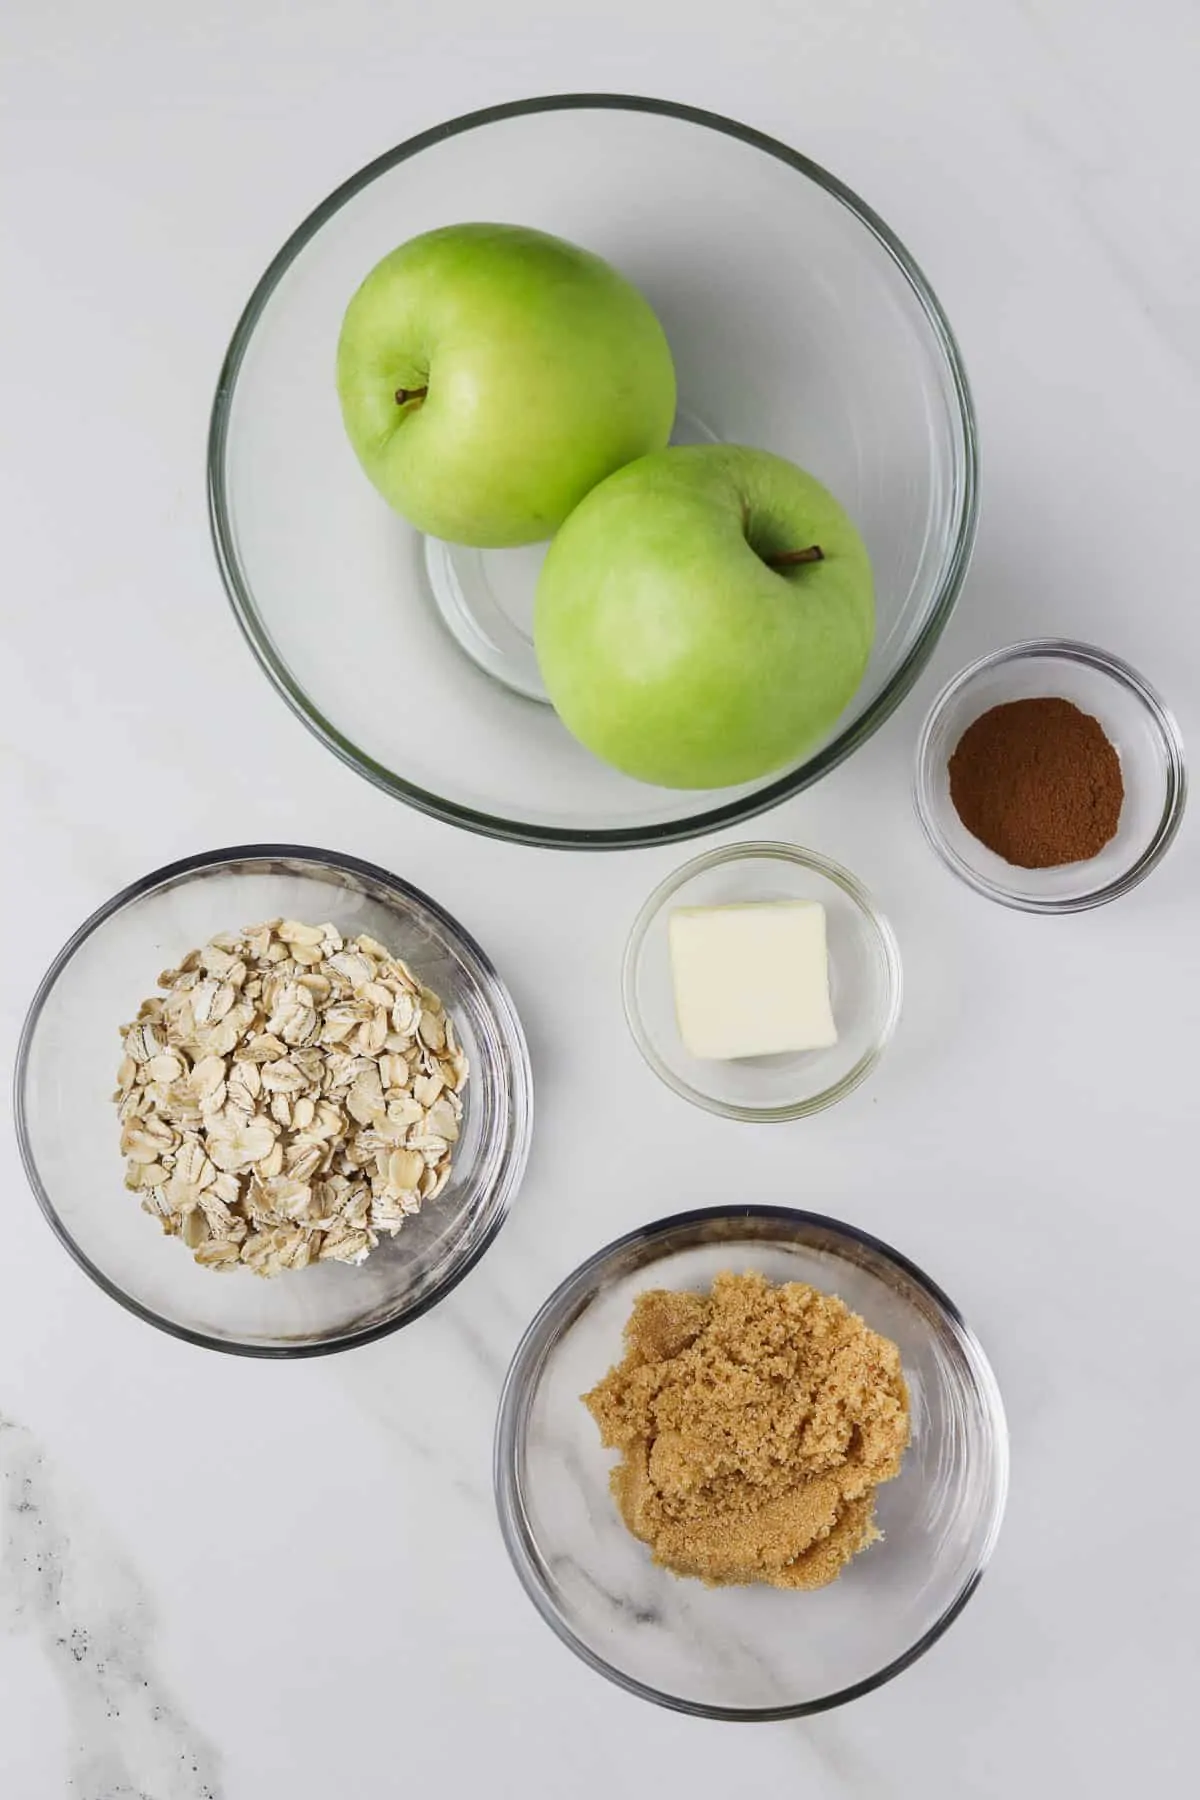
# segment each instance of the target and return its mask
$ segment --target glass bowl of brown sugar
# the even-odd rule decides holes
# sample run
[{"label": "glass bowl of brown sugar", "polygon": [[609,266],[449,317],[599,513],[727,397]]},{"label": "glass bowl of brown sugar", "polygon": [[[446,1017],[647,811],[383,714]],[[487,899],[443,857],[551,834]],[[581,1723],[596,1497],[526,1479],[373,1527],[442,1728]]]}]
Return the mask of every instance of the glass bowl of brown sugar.
[{"label": "glass bowl of brown sugar", "polygon": [[991,653],[962,670],[938,696],[925,723],[917,750],[915,801],[923,831],[942,861],[975,891],[1008,906],[1037,913],[1070,913],[1099,906],[1130,891],[1159,863],[1177,833],[1187,796],[1184,748],[1177,724],[1155,689],[1127,663],[1095,647],[1061,638],[1027,640]]},{"label": "glass bowl of brown sugar", "polygon": [[[901,1253],[849,1223],[781,1206],[738,1203],[682,1213],[635,1230],[595,1253],[561,1283],[534,1318],[517,1349],[502,1392],[495,1441],[495,1492],[502,1533],[518,1577],[546,1624],[593,1670],[640,1698],[692,1716],[746,1722],[791,1719],[828,1710],[877,1689],[918,1660],[956,1619],[979,1583],[1000,1532],[1008,1481],[1008,1441],[1002,1400],[987,1357],[950,1298]],[[838,1300],[899,1353],[912,1431],[897,1473],[877,1488],[878,1539],[818,1585],[676,1570],[628,1526],[609,1479],[617,1459],[583,1398],[622,1357],[625,1330],[640,1297],[658,1290],[711,1298],[722,1276],[804,1286]],[[742,1372],[718,1406],[728,1405],[728,1447],[782,1400],[777,1362],[767,1376],[727,1314],[722,1324],[729,1365]],[[775,1498],[734,1538],[742,1551],[763,1544],[787,1517],[796,1495]],[[755,1477],[743,1484],[722,1456],[709,1473],[731,1511],[742,1491],[754,1505]],[[667,1397],[651,1454],[660,1473],[682,1435]],[[796,1452],[807,1425],[787,1430],[775,1419],[780,1462]],[[701,1391],[720,1393],[722,1358],[706,1359]],[[669,1360],[685,1345],[658,1332],[660,1354]],[[846,1446],[861,1445],[864,1425],[846,1426]],[[847,1393],[837,1403],[852,1416],[855,1400]]]}]

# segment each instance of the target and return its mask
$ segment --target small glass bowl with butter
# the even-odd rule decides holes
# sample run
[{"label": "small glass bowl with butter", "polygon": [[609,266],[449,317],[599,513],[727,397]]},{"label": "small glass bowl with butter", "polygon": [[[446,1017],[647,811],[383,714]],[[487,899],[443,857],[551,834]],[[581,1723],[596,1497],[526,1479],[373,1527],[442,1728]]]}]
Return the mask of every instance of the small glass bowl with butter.
[{"label": "small glass bowl with butter", "polygon": [[626,1015],[634,1040],[651,1069],[677,1094],[710,1112],[749,1122],[782,1122],[818,1112],[850,1094],[875,1067],[892,1034],[901,1008],[901,959],[892,929],[863,885],[844,868],[806,849],[778,842],[750,842],[715,849],[689,862],[654,889],[634,923],[625,954],[623,984]]}]

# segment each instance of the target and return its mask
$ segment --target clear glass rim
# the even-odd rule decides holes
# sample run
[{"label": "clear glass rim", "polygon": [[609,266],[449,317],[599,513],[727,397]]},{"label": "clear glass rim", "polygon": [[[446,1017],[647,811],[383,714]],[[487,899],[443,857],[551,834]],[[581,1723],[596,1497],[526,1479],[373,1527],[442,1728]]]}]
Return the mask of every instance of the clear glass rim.
[{"label": "clear glass rim", "polygon": [[[828,1711],[876,1690],[917,1661],[948,1629],[976,1590],[994,1551],[1005,1512],[1009,1477],[1008,1432],[1002,1397],[986,1354],[951,1298],[916,1264],[882,1240],[841,1220],[801,1209],[753,1204],[689,1210],[635,1229],[598,1250],[562,1281],[540,1308],[518,1343],[501,1391],[493,1449],[494,1492],[502,1537],[522,1587],[552,1631],[588,1666],[628,1692],[670,1710],[694,1716],[734,1722],[776,1722]],[[795,1225],[822,1230],[891,1264],[926,1294],[952,1333],[973,1375],[990,1425],[995,1464],[988,1524],[975,1565],[954,1598],[911,1647],[868,1678],[815,1700],[762,1708],[725,1707],[686,1699],[655,1688],[614,1667],[582,1641],[553,1602],[551,1581],[539,1553],[522,1492],[520,1449],[525,1419],[536,1383],[555,1344],[583,1310],[596,1276],[628,1249],[660,1240],[718,1218]]]},{"label": "clear glass rim", "polygon": [[[363,859],[307,846],[260,843],[205,852],[165,865],[125,887],[94,911],[73,933],[44,973],[28,1009],[18,1043],[13,1082],[13,1109],[17,1140],[25,1173],[38,1205],[59,1242],[99,1288],[133,1315],[180,1341],[233,1355],[272,1360],[287,1360],[326,1355],[382,1339],[422,1315],[443,1299],[481,1259],[502,1228],[526,1166],[532,1130],[532,1075],[525,1036],[511,996],[483,949],[453,916],[421,890]],[[385,1321],[314,1343],[277,1345],[232,1341],[182,1325],[134,1299],[83,1251],[61,1218],[41,1178],[33,1148],[26,1103],[29,1062],[40,1019],[49,995],[81,946],[112,917],[137,900],[197,873],[246,862],[283,859],[304,861],[376,881],[404,901],[414,901],[437,918],[482,976],[515,1058],[513,1153],[503,1174],[494,1218],[466,1256],[427,1294]]]},{"label": "clear glass rim", "polygon": [[[932,654],[960,592],[975,539],[978,510],[978,447],[974,408],[961,353],[943,309],[919,266],[892,230],[855,192],[811,159],[764,133],[715,113],[659,99],[626,94],[584,93],[538,96],[479,109],[422,132],[373,160],[332,191],[288,238],[257,283],[236,326],[221,367],[211,414],[207,454],[207,490],[210,527],[218,567],[239,628],[272,684],[295,715],[341,761],[393,797],[447,823],[510,842],[567,849],[617,849],[684,841],[757,816],[821,779],[875,733],[906,697]],[[921,307],[945,361],[957,402],[963,442],[959,505],[952,544],[926,625],[891,678],[867,709],[801,768],[789,772],[751,794],[682,819],[642,825],[605,828],[558,827],[508,819],[439,796],[397,775],[359,748],[325,716],[290,674],[258,612],[236,549],[225,477],[225,457],[231,409],[240,368],[257,324],[276,287],[302,250],[332,216],[380,175],[441,141],[503,120],[546,112],[590,109],[652,114],[694,124],[743,142],[801,173],[846,207],[872,234],[903,274]]]},{"label": "clear glass rim", "polygon": [[[915,759],[914,804],[925,837],[943,864],[976,893],[1011,908],[1041,915],[1067,915],[1092,909],[1122,897],[1142,882],[1166,854],[1180,827],[1187,799],[1187,772],[1183,740],[1175,718],[1155,688],[1126,661],[1091,644],[1063,638],[1047,637],[1023,640],[988,653],[969,664],[948,682],[932,704],[919,737]],[[975,871],[953,848],[940,828],[933,796],[932,741],[946,711],[981,674],[1008,663],[1043,659],[1078,662],[1113,680],[1139,701],[1155,728],[1163,753],[1165,772],[1163,807],[1156,828],[1143,852],[1126,871],[1090,891],[1068,897],[1021,895]]]},{"label": "clear glass rim", "polygon": [[[643,1060],[673,1092],[708,1112],[748,1123],[784,1123],[813,1115],[844,1099],[860,1085],[878,1064],[893,1034],[900,1015],[903,995],[902,961],[894,930],[868,890],[849,870],[815,852],[782,842],[762,840],[723,846],[693,858],[660,882],[640,908],[627,940],[622,972],[622,995],[627,1024]],[[706,870],[740,860],[782,861],[814,871],[841,889],[860,911],[876,935],[884,963],[887,1001],[884,1019],[871,1044],[849,1072],[830,1087],[803,1100],[772,1107],[755,1107],[721,1101],[681,1079],[660,1057],[646,1031],[637,998],[638,969],[647,933],[654,919],[683,884]]]}]

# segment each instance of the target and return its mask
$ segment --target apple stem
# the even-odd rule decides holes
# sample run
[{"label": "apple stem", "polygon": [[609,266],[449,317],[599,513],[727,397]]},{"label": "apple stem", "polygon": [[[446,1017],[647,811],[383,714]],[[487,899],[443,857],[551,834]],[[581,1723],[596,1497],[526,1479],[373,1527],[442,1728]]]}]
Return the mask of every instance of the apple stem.
[{"label": "apple stem", "polygon": [[404,406],[410,401],[422,399],[426,396],[428,391],[427,386],[413,389],[398,388],[395,392],[395,401],[398,406]]},{"label": "apple stem", "polygon": [[780,569],[824,560],[824,553],[820,546],[815,544],[800,549],[783,552],[765,559],[770,567]]}]

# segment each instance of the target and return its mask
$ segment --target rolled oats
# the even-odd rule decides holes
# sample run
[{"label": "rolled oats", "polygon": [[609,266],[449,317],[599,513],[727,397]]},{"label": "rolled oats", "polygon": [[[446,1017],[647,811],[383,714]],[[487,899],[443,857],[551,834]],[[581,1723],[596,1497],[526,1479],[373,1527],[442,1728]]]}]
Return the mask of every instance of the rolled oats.
[{"label": "rolled oats", "polygon": [[136,1020],[124,1027],[116,1093],[127,1184],[167,1235],[180,1237],[201,1266],[222,1270],[243,1266],[265,1277],[325,1260],[357,1264],[446,1186],[460,1129],[468,1064],[443,1002],[377,941],[363,934],[348,942],[332,926],[277,919],[234,933],[220,934],[158,977],[164,993],[144,1000]]}]

